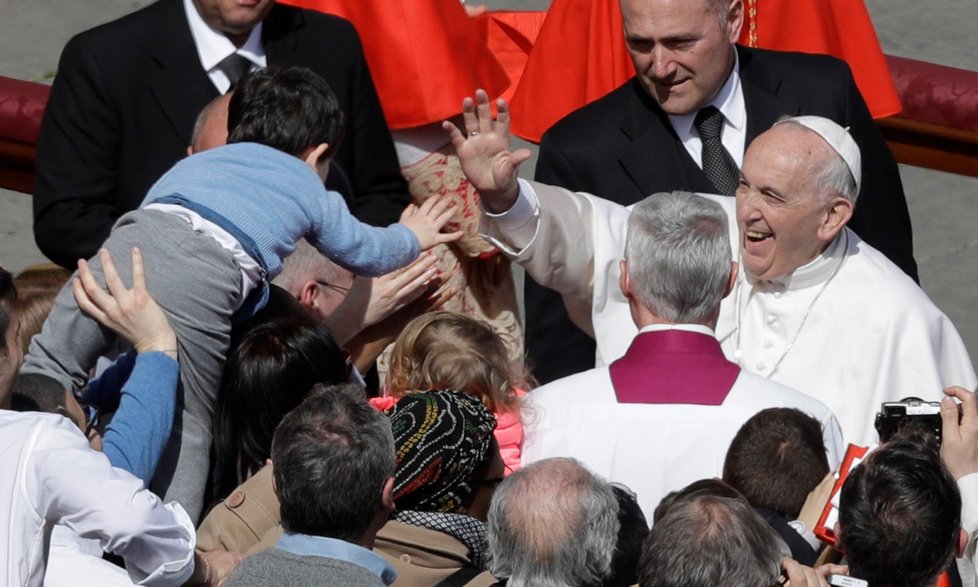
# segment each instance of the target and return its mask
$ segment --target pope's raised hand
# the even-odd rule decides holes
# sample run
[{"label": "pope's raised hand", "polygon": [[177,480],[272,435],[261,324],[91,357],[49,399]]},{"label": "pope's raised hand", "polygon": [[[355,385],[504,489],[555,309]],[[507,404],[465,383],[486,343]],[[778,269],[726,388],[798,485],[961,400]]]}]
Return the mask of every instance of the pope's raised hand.
[{"label": "pope's raised hand", "polygon": [[464,132],[449,121],[443,122],[443,128],[449,132],[463,171],[471,184],[479,192],[483,208],[492,213],[500,213],[510,208],[516,201],[518,194],[517,174],[520,164],[532,155],[528,149],[511,150],[508,105],[504,99],[497,100],[497,118],[493,119],[488,96],[482,89],[476,91],[475,99],[468,97],[463,100]]}]

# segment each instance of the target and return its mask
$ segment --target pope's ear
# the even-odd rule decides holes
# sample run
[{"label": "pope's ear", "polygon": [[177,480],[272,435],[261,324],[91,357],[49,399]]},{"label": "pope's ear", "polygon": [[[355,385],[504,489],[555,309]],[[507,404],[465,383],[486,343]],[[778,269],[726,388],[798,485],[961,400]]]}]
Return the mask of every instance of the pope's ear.
[{"label": "pope's ear", "polygon": [[844,197],[840,196],[834,199],[826,209],[825,217],[823,223],[818,230],[818,235],[819,239],[825,242],[831,241],[847,225],[853,214],[853,203]]}]

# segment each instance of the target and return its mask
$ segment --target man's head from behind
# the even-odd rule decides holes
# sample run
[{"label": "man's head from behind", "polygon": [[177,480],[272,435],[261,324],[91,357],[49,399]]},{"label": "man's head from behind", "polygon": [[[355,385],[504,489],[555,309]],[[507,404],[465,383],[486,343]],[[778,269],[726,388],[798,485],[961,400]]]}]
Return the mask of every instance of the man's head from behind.
[{"label": "man's head from behind", "polygon": [[925,587],[933,584],[955,555],[955,549],[959,547],[961,500],[956,484],[942,464],[938,454],[926,445],[904,441],[894,441],[883,445],[850,473],[841,491],[839,530],[842,550],[846,553],[851,575],[867,581],[871,587]]},{"label": "man's head from behind", "polygon": [[665,516],[655,524],[643,546],[643,554],[639,568],[639,586],[644,587],[712,587],[720,585],[751,587],[769,587],[776,584],[781,571],[781,559],[789,553],[773,529],[743,500],[711,495],[700,495],[671,506]]},{"label": "man's head from behind", "polygon": [[11,385],[20,368],[23,357],[23,353],[19,341],[19,322],[14,310],[17,294],[12,275],[0,266],[0,408],[6,408],[9,403]]},{"label": "man's head from behind", "polygon": [[829,471],[821,424],[814,418],[796,409],[788,408],[770,408],[761,411],[746,422],[735,436],[727,453],[723,470],[723,480],[741,492],[753,506],[770,509],[790,519],[796,518],[811,490],[816,487]]},{"label": "man's head from behind", "polygon": [[594,475],[573,459],[553,458],[532,464],[512,474],[497,489],[489,510],[488,537],[491,562],[490,570],[496,577],[509,577],[507,584],[516,587],[536,585],[582,586],[599,584],[610,572],[613,553],[619,528],[617,499],[610,484]]},{"label": "man's head from behind", "polygon": [[648,313],[660,321],[676,323],[694,323],[714,325],[721,300],[729,291],[735,275],[731,257],[726,214],[719,205],[705,198],[686,192],[655,194],[636,204],[628,220],[628,230],[620,285],[632,308],[633,319],[642,327],[649,322]]},{"label": "man's head from behind", "polygon": [[742,178],[737,194],[737,213],[742,264],[748,275],[758,279],[783,278],[819,255],[844,228],[853,213],[861,175],[859,148],[846,130],[831,120],[813,115],[784,119],[756,138],[747,149],[742,169]]},{"label": "man's head from behind", "polygon": [[344,117],[335,95],[325,80],[316,73],[306,68],[295,66],[273,67],[253,71],[238,80],[228,106],[228,143],[253,142],[265,145],[304,159],[320,148],[319,163],[326,164],[335,154],[343,137]]},{"label": "man's head from behind", "polygon": [[282,525],[285,531],[340,539],[363,545],[372,545],[371,530],[376,531],[393,507],[391,495],[395,462],[394,447],[389,420],[367,403],[362,388],[354,385],[316,386],[306,400],[284,418],[276,430],[272,445],[272,457],[275,487],[280,502]]},{"label": "man's head from behind", "polygon": [[743,0],[621,0],[621,5],[626,44],[640,82],[648,93],[667,114],[681,115],[694,113],[712,101],[729,76],[734,63],[734,44],[739,37],[744,15]]}]

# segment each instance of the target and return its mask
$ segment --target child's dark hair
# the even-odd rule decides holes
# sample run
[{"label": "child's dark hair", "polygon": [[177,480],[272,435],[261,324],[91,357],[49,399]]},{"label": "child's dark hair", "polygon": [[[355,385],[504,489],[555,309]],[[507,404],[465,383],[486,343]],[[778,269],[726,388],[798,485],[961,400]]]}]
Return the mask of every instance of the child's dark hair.
[{"label": "child's dark hair", "polygon": [[305,151],[324,143],[329,145],[325,157],[333,157],[340,145],[344,132],[344,116],[335,95],[325,80],[311,69],[295,66],[275,66],[254,71],[241,78],[235,87],[228,108],[228,143],[245,142],[261,143],[300,158]]}]

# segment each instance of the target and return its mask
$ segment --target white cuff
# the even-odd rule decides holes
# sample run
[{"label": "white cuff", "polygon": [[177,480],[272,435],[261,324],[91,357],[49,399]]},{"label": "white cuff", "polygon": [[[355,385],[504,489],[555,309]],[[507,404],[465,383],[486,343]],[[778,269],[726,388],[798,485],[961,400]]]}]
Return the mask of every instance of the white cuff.
[{"label": "white cuff", "polygon": [[535,238],[539,223],[539,202],[534,189],[528,181],[521,178],[518,180],[519,190],[517,200],[509,209],[501,213],[494,214],[482,209],[484,224],[480,230],[481,234],[505,253],[511,256],[518,256]]}]

